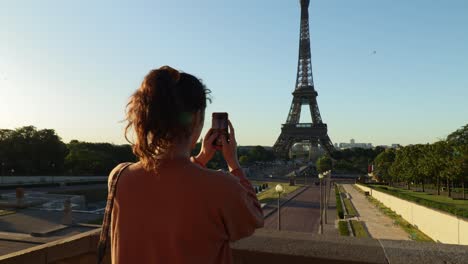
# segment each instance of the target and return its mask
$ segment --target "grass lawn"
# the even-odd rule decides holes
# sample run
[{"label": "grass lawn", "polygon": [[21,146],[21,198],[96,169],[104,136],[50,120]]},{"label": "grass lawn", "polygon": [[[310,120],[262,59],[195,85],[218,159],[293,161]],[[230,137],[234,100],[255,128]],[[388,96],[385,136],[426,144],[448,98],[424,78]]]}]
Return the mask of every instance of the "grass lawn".
[{"label": "grass lawn", "polygon": [[[257,195],[258,200],[262,203],[268,203],[272,202],[277,201],[278,196],[275,190],[276,185],[280,182],[263,182],[253,181],[252,184],[255,185],[262,185],[260,184],[268,183],[269,188],[265,191],[258,194]],[[283,186],[284,191],[281,197],[283,197],[289,193],[293,192],[294,191],[303,186],[304,185],[301,185],[289,186],[289,183],[280,183]]]},{"label": "grass lawn", "polygon": [[396,188],[388,186],[372,185],[368,185],[376,190],[391,194],[395,196],[406,200],[415,202],[422,205],[433,208],[448,212],[462,217],[468,218],[468,200],[455,200],[449,197],[440,195],[436,195],[428,193],[422,192],[417,192],[400,188]]},{"label": "grass lawn", "polygon": [[0,210],[0,216],[2,216],[17,213],[15,211],[5,210]]},{"label": "grass lawn", "polygon": [[363,222],[354,220],[351,220],[350,222],[354,233],[355,237],[369,237],[369,235],[367,231],[364,226]]},{"label": "grass lawn", "polygon": [[348,213],[348,215],[353,216],[357,216],[357,213],[355,209],[350,200],[351,199],[345,198],[343,198],[343,201],[345,206]]},{"label": "grass lawn", "polygon": [[101,225],[103,220],[103,216],[100,216],[100,217],[94,220],[88,221],[87,224],[94,224]]},{"label": "grass lawn", "polygon": [[344,236],[348,236],[350,235],[348,227],[347,221],[339,221],[338,223],[339,231],[340,235]]}]

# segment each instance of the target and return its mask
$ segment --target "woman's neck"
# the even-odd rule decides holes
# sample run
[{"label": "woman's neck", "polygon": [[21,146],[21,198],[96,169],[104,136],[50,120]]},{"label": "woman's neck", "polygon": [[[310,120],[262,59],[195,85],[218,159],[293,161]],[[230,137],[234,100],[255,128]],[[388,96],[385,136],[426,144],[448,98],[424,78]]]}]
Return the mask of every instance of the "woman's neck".
[{"label": "woman's neck", "polygon": [[179,143],[173,145],[166,150],[158,156],[162,159],[166,159],[170,160],[175,159],[189,159],[190,157],[191,152],[190,145],[186,143]]}]

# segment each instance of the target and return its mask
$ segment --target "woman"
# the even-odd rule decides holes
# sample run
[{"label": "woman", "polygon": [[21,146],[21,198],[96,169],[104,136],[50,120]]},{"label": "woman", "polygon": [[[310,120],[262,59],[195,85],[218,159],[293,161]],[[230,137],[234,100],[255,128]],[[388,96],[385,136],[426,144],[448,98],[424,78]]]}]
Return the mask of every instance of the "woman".
[{"label": "woman", "polygon": [[[151,72],[145,77],[141,86],[132,96],[127,106],[127,118],[126,137],[132,130],[134,139],[133,150],[140,160],[136,164],[121,164],[112,171],[109,182],[109,196],[115,189],[115,195],[109,199],[101,237],[100,248],[106,244],[106,221],[110,223],[110,243],[112,263],[120,264],[133,263],[232,263],[232,257],[229,242],[251,235],[255,229],[263,226],[263,214],[253,188],[245,176],[239,164],[234,129],[229,121],[229,139],[211,129],[204,138],[200,152],[195,158],[190,156],[203,128],[208,91],[198,78],[165,66]],[[219,135],[222,139],[222,153],[228,166],[229,173],[204,168],[215,153],[213,142]],[[118,185],[114,179],[118,178]]]}]

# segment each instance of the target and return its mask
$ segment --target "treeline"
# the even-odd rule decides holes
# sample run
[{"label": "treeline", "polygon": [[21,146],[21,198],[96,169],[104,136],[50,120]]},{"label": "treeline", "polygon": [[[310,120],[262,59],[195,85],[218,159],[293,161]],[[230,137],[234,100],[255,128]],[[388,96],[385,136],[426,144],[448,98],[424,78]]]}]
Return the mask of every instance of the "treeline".
[{"label": "treeline", "polygon": [[354,148],[339,150],[334,151],[331,155],[334,161],[333,168],[334,172],[349,173],[353,173],[362,174],[367,173],[368,165],[381,153],[386,149],[381,147],[377,147],[373,149]]},{"label": "treeline", "polygon": [[446,188],[448,196],[452,196],[452,185],[458,185],[462,187],[463,196],[465,199],[465,183],[468,177],[468,124],[452,133],[444,140],[439,141],[432,144],[421,144],[405,146],[395,150],[389,149],[379,154],[374,160],[374,173],[379,181],[392,185],[396,183],[404,183],[409,190],[412,184],[419,184],[424,192],[428,184],[434,186],[439,196],[442,184]]},{"label": "treeline", "polygon": [[132,152],[130,145],[117,145],[106,143],[90,143],[73,140],[69,144],[64,143],[54,130],[50,129],[43,129],[39,130],[32,126],[26,126],[14,130],[4,129],[0,129],[0,171],[1,175],[19,175],[24,176],[47,175],[107,175],[118,164],[125,161],[135,161],[136,159]]},{"label": "treeline", "polygon": [[[46,175],[50,176],[57,175],[71,175],[75,176],[92,175],[107,175],[117,164],[128,161],[132,162],[137,160],[133,153],[130,145],[126,144],[122,145],[118,145],[107,143],[92,143],[73,140],[68,144],[63,142],[53,129],[43,129],[39,130],[33,126],[25,126],[14,130],[6,129],[0,129],[0,175],[16,175],[27,176]],[[243,165],[250,164],[256,161],[270,161],[274,159],[274,155],[272,151],[260,146],[254,147],[239,147],[238,153],[240,157],[240,161]],[[207,167],[215,169],[226,168],[226,164],[219,150],[207,165]],[[202,145],[198,142],[191,155],[197,155]]]}]

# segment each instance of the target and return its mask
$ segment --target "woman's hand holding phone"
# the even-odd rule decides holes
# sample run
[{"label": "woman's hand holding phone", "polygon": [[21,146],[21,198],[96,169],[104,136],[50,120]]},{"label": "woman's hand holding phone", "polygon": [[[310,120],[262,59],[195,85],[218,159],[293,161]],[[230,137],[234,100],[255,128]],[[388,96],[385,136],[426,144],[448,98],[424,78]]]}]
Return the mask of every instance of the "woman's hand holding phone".
[{"label": "woman's hand holding phone", "polygon": [[[220,135],[222,139],[222,152],[227,164],[230,172],[241,167],[237,156],[237,142],[236,142],[234,129],[232,124],[228,119],[229,132],[228,136],[224,135]],[[229,137],[229,141],[228,143],[228,138],[226,137]]]},{"label": "woman's hand holding phone", "polygon": [[216,152],[215,145],[214,147],[213,143],[219,135],[218,136],[218,132],[215,129],[211,128],[206,134],[202,142],[201,148],[199,153],[195,158],[196,160],[204,166],[210,161]]},{"label": "woman's hand holding phone", "polygon": [[[234,129],[232,124],[228,119],[227,121],[229,129],[229,134],[222,133],[217,129],[212,128],[208,131],[203,140],[200,152],[195,158],[197,162],[201,163],[204,167],[212,158],[217,150],[221,150],[224,158],[227,164],[230,172],[234,170],[241,167],[237,155],[237,142],[236,142]],[[222,146],[215,145],[215,142],[219,136],[222,142]]]}]

